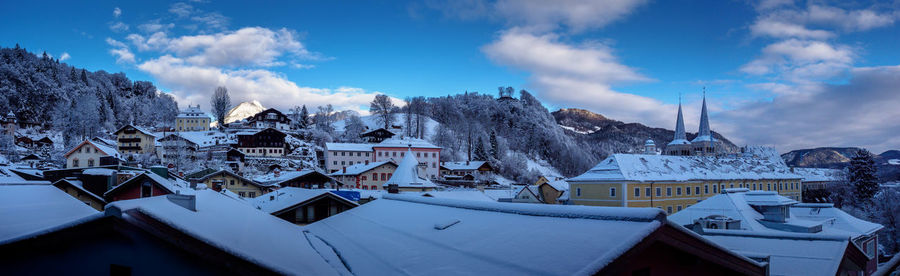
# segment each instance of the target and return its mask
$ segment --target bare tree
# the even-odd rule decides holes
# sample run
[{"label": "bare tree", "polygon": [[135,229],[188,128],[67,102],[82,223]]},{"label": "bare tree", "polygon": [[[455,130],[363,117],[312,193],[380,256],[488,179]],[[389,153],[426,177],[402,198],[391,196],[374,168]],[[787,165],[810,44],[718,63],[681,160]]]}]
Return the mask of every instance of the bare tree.
[{"label": "bare tree", "polygon": [[379,122],[383,125],[385,129],[389,129],[390,125],[394,124],[394,117],[395,107],[388,96],[383,94],[380,94],[375,96],[374,100],[370,103],[370,112],[376,116]]},{"label": "bare tree", "polygon": [[215,90],[211,103],[212,111],[218,122],[219,129],[222,130],[225,123],[225,118],[228,112],[231,108],[231,101],[226,87],[222,86],[218,86]]}]

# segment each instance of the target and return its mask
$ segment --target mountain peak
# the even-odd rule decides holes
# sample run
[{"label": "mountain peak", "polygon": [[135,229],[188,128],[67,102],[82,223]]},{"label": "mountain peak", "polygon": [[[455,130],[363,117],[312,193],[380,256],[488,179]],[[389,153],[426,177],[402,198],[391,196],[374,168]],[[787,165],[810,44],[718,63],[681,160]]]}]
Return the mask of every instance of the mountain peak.
[{"label": "mountain peak", "polygon": [[229,123],[242,120],[247,118],[267,109],[257,100],[248,101],[242,102],[237,105],[230,110],[229,111],[226,116],[225,123]]}]

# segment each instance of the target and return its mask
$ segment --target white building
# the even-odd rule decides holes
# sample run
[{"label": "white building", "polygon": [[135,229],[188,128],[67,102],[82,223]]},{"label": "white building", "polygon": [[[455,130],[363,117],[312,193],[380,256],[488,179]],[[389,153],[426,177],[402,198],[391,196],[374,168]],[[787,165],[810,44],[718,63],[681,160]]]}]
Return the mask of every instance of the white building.
[{"label": "white building", "polygon": [[398,164],[409,149],[424,170],[422,176],[431,179],[436,179],[439,175],[439,164],[441,148],[421,139],[409,138],[404,139],[387,139],[377,144],[349,143],[326,143],[325,162],[325,167],[327,172],[331,173],[339,171],[346,167],[358,164],[364,164],[366,161],[371,162],[376,162],[391,161]]},{"label": "white building", "polygon": [[176,131],[209,131],[211,118],[201,109],[199,104],[196,106],[188,106],[188,108],[179,112],[176,118]]},{"label": "white building", "polygon": [[66,159],[66,164],[65,168],[86,168],[100,166],[101,164],[101,158],[110,162],[115,162],[116,166],[119,160],[123,160],[123,156],[114,148],[88,140],[86,140],[73,148],[64,155]]}]

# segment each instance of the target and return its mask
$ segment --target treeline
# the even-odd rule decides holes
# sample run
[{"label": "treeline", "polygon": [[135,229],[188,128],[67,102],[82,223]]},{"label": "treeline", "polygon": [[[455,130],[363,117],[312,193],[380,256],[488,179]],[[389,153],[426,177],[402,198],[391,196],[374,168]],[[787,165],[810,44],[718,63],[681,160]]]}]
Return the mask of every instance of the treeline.
[{"label": "treeline", "polygon": [[29,52],[17,44],[14,48],[0,48],[0,113],[13,112],[20,120],[38,123],[61,132],[68,146],[82,139],[115,130],[120,126],[131,123],[143,126],[166,126],[171,124],[178,112],[177,104],[171,95],[159,92],[150,81],[133,81],[127,78],[124,73],[109,73],[103,70],[92,72],[71,66],[50,57],[45,53],[39,56]]}]

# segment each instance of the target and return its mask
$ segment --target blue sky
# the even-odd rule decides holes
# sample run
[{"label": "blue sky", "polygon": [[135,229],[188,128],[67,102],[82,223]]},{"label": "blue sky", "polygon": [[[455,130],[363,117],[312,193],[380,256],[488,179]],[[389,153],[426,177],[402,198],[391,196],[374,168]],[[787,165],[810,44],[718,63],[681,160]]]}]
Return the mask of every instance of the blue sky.
[{"label": "blue sky", "polygon": [[[385,93],[399,99],[415,95],[437,96],[469,91],[495,93],[497,86],[512,86],[535,93],[549,108],[582,107],[615,119],[672,128],[679,93],[683,95],[688,130],[696,129],[702,87],[706,86],[713,114],[713,128],[739,143],[773,145],[783,150],[812,146],[867,146],[876,151],[898,147],[900,124],[882,122],[894,115],[889,107],[900,100],[890,89],[900,75],[900,11],[900,1],[872,2],[766,0],[762,1],[560,1],[463,0],[457,1],[338,1],[314,2],[162,1],[23,1],[5,4],[0,17],[0,45],[10,47],[17,43],[33,51],[46,51],[70,64],[92,70],[123,71],[133,79],[154,81],[162,91],[174,93],[182,106],[194,102],[205,106],[215,85],[227,85],[236,101],[259,99],[266,106],[285,108],[302,104],[313,106],[331,103],[342,109],[364,110],[375,93]],[[856,107],[836,100],[855,93]]]}]

